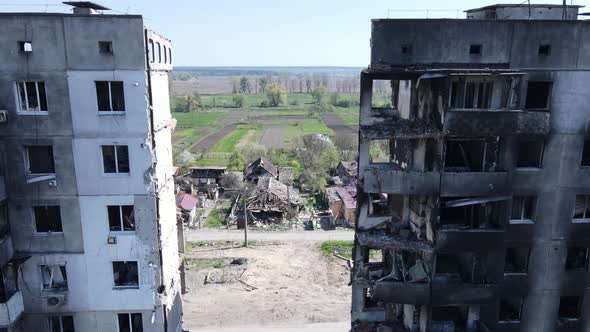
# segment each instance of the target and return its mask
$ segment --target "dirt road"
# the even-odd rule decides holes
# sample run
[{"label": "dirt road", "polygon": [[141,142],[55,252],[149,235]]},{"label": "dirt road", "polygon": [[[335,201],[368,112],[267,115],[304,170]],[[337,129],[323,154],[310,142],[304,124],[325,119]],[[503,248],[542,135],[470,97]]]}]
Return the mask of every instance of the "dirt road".
[{"label": "dirt road", "polygon": [[[328,231],[318,230],[316,231],[283,231],[279,232],[267,231],[248,231],[248,239],[262,241],[277,241],[281,242],[294,241],[312,241],[317,242],[335,240],[354,240],[354,230],[336,230]],[[185,237],[186,241],[238,241],[243,240],[244,234],[243,230],[208,229],[203,229],[185,230]]]}]

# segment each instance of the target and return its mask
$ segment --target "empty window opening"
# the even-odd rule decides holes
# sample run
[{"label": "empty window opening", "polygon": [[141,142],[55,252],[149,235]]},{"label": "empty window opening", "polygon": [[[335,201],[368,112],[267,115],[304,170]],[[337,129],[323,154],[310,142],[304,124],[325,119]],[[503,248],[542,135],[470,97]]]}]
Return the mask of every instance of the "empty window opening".
[{"label": "empty window opening", "polygon": [[68,286],[66,269],[66,265],[40,265],[42,276],[43,290],[60,291],[64,291],[68,290]]},{"label": "empty window opening", "polygon": [[487,109],[491,108],[494,85],[494,81],[476,81],[460,82],[456,81],[451,83],[450,99],[449,103],[450,108],[469,109]]},{"label": "empty window opening", "polygon": [[27,146],[26,151],[28,174],[51,174],[55,173],[55,170],[52,146]]},{"label": "empty window opening", "polygon": [[0,203],[0,239],[1,239],[6,235],[9,233],[9,225],[8,212],[8,208],[6,203]]},{"label": "empty window opening", "polygon": [[590,167],[590,139],[586,139],[584,142],[582,157],[581,162],[581,166],[586,167]]},{"label": "empty window opening", "polygon": [[42,81],[20,81],[16,83],[18,107],[19,112],[25,113],[32,112],[47,112],[47,104],[45,87],[45,83]]},{"label": "empty window opening", "polygon": [[505,260],[504,267],[504,274],[526,274],[528,271],[528,266],[530,254],[530,248],[526,247],[514,247],[510,248],[506,248]]},{"label": "empty window opening", "polygon": [[103,161],[104,173],[129,173],[130,170],[129,165],[128,147],[125,145],[103,145],[102,147]]},{"label": "empty window opening", "polygon": [[574,217],[573,215],[574,222],[590,222],[590,195],[577,195],[576,198],[574,210]]},{"label": "empty window opening", "polygon": [[370,163],[389,163],[391,160],[390,140],[371,140],[370,143],[369,149]]},{"label": "empty window opening", "polygon": [[96,87],[98,110],[100,112],[125,112],[125,103],[123,83],[122,81],[95,81]]},{"label": "empty window opening", "polygon": [[156,42],[157,55],[158,59],[158,63],[161,63],[162,61],[162,55],[161,44],[158,42]]},{"label": "empty window opening", "polygon": [[488,201],[487,199],[469,198],[465,199],[457,198],[442,198],[440,205],[440,224],[442,229],[476,229],[495,228],[499,227],[500,214],[502,203],[500,202]]},{"label": "empty window opening", "polygon": [[163,47],[163,56],[164,60],[163,61],[164,63],[168,63],[167,54],[168,54],[167,49],[167,48],[164,44]]},{"label": "empty window opening", "polygon": [[168,49],[168,53],[169,59],[168,59],[170,64],[172,64],[172,54],[170,46]]},{"label": "empty window opening", "polygon": [[565,268],[566,271],[587,270],[588,264],[588,259],[589,249],[586,247],[576,246],[568,247]]},{"label": "empty window opening", "polygon": [[451,172],[487,172],[494,171],[497,165],[498,153],[498,138],[490,140],[478,139],[480,140],[447,140],[445,156],[445,170]]},{"label": "empty window opening", "polygon": [[397,104],[399,91],[399,80],[373,80],[372,102],[371,103],[373,108],[397,108]]},{"label": "empty window opening", "polygon": [[99,52],[102,53],[112,54],[113,52],[112,42],[110,41],[99,41],[98,44],[99,48]]},{"label": "empty window opening", "polygon": [[517,167],[526,168],[540,168],[542,164],[544,145],[544,139],[526,139],[520,141],[518,147],[518,152]]},{"label": "empty window opening", "polygon": [[149,55],[149,60],[152,64],[155,60],[155,52],[154,43],[152,39],[149,39],[148,43],[149,47],[149,51],[148,49]]},{"label": "empty window opening", "polygon": [[413,152],[411,141],[407,140],[390,140],[389,143],[390,158],[390,162],[396,167],[401,170],[405,170],[407,168]]},{"label": "empty window opening", "polygon": [[383,261],[384,252],[383,250],[375,249],[369,249],[368,257],[368,261],[371,263],[382,263]]},{"label": "empty window opening", "polygon": [[539,109],[544,110],[549,108],[549,99],[551,88],[551,82],[541,81],[529,81],[528,86],[525,107],[527,109]]},{"label": "empty window opening", "polygon": [[474,252],[462,252],[460,253],[441,253],[436,256],[435,282],[446,283],[477,283],[480,281],[476,273],[477,269],[477,258]]},{"label": "empty window opening", "polygon": [[37,233],[63,232],[62,225],[61,215],[60,210],[60,206],[37,206],[33,207],[36,230]]},{"label": "empty window opening", "polygon": [[432,307],[432,331],[467,331],[468,313],[469,310],[467,306],[445,306],[441,307]]},{"label": "empty window opening", "polygon": [[580,318],[580,309],[582,301],[582,298],[578,296],[563,296],[560,300],[559,309],[558,311],[559,319],[569,320],[578,319]]},{"label": "empty window opening", "polygon": [[481,55],[482,53],[482,45],[480,44],[472,44],[470,45],[469,54],[472,55]]},{"label": "empty window opening", "polygon": [[546,56],[550,55],[551,51],[551,45],[547,44],[541,44],[539,47],[538,51],[538,55],[545,56]]},{"label": "empty window opening", "polygon": [[128,287],[137,288],[139,287],[138,272],[138,263],[135,261],[114,261],[113,264],[114,281],[115,287]]},{"label": "empty window opening", "polygon": [[141,313],[119,313],[118,316],[118,320],[119,332],[143,332],[143,328],[142,315]]},{"label": "empty window opening", "polygon": [[18,291],[17,284],[17,268],[13,262],[10,262],[1,267],[0,268],[0,303],[5,303]]},{"label": "empty window opening", "polygon": [[411,44],[403,44],[401,47],[401,54],[404,55],[412,55],[413,51],[413,49]]},{"label": "empty window opening", "polygon": [[499,316],[499,322],[519,322],[521,319],[523,304],[523,298],[518,298],[516,299],[500,299]]},{"label": "empty window opening", "polygon": [[107,206],[108,213],[110,231],[135,231],[134,208],[132,205],[127,205],[125,206]]},{"label": "empty window opening", "polygon": [[32,42],[30,41],[18,41],[18,48],[20,52],[32,52]]},{"label": "empty window opening", "polygon": [[73,316],[52,316],[48,318],[49,322],[49,331],[52,332],[75,332]]},{"label": "empty window opening", "polygon": [[514,196],[512,200],[511,222],[514,221],[520,221],[524,220],[532,222],[534,218],[534,214],[536,206],[536,197],[532,196]]},{"label": "empty window opening", "polygon": [[369,216],[391,216],[392,212],[391,206],[389,202],[388,194],[382,193],[369,193]]}]

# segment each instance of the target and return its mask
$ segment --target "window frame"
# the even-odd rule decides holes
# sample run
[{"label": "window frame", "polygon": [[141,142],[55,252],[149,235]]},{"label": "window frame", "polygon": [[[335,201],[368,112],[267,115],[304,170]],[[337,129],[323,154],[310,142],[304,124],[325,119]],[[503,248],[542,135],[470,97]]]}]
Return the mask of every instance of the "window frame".
[{"label": "window frame", "polygon": [[[531,195],[517,195],[512,197],[511,204],[509,224],[531,224],[535,223],[536,210],[537,206],[537,196]],[[515,198],[523,199],[520,209],[520,218],[516,219],[512,219],[514,208]],[[525,203],[527,199],[532,199],[531,218],[523,218],[526,210],[526,205]]]},{"label": "window frame", "polygon": [[58,319],[60,324],[57,330],[59,332],[64,332],[64,318],[67,318],[72,320],[72,326],[75,332],[75,324],[74,319],[72,315],[58,315],[56,316],[49,316],[48,319],[48,325],[49,331],[53,332],[55,330],[55,326],[53,325],[53,321],[54,319]]},{"label": "window frame", "polygon": [[[584,193],[582,194],[578,194],[575,196],[574,205],[574,209],[572,218],[572,222],[575,223],[590,223],[590,194]],[[582,213],[583,217],[581,218],[575,218],[576,212],[576,207],[577,209],[576,203],[579,196],[583,196],[585,200],[584,205],[584,212]],[[588,215],[585,214],[588,213]]]},{"label": "window frame", "polygon": [[143,332],[143,317],[142,313],[126,312],[122,312],[124,313],[117,313],[117,332],[121,332],[121,327],[119,322],[120,320],[120,316],[125,315],[126,315],[129,323],[130,331],[134,332],[133,319],[132,320],[133,315],[139,315],[141,319],[142,325],[140,331],[141,332]]},{"label": "window frame", "polygon": [[[449,94],[447,106],[448,110],[461,110],[478,111],[494,109],[492,105],[495,84],[494,80],[484,77],[480,77],[476,78],[474,77],[463,80],[465,81],[457,80],[450,81]],[[467,88],[469,84],[474,84],[473,97],[473,106],[466,106],[467,100]],[[461,87],[461,91],[456,92],[462,96],[459,100],[455,100],[455,89],[457,89]],[[488,97],[486,104],[481,107],[478,107],[481,99],[485,100],[486,96]],[[453,105],[453,99],[455,104],[460,102],[461,105]],[[480,96],[480,86],[482,94],[484,95]]]},{"label": "window frame", "polygon": [[[34,177],[38,176],[49,175],[54,175],[56,174],[55,163],[55,155],[53,152],[53,145],[25,145],[24,157],[25,165],[25,170],[28,177],[34,176]],[[47,147],[51,148],[51,153],[53,168],[53,172],[47,173],[35,173],[31,172],[31,159],[29,153],[29,147]]]},{"label": "window frame", "polygon": [[582,149],[582,153],[580,161],[580,168],[586,169],[590,168],[590,157],[588,157],[585,161],[584,158],[584,152],[586,152],[587,151],[590,156],[590,138],[585,138],[583,142]]},{"label": "window frame", "polygon": [[[518,140],[518,146],[516,160],[516,165],[515,165],[517,169],[542,169],[543,167],[544,152],[546,143],[544,138],[534,138],[531,137],[527,138],[522,138]],[[541,147],[540,151],[540,155],[538,157],[538,166],[519,166],[520,157],[523,144],[532,144],[540,143]]]},{"label": "window frame", "polygon": [[[108,205],[107,208],[107,212],[109,224],[109,232],[114,233],[132,233],[136,232],[136,227],[137,229],[135,218],[135,212],[134,205]],[[125,230],[124,223],[123,207],[130,207],[132,211],[133,215],[133,222],[134,220],[133,229],[131,230]],[[109,208],[111,208],[112,207],[116,207],[118,208],[119,218],[119,223],[120,229],[118,230],[112,230],[111,228],[110,219]]]},{"label": "window frame", "polygon": [[[102,174],[105,176],[130,176],[131,172],[131,164],[129,154],[129,146],[124,144],[109,144],[105,145],[100,145],[100,151],[102,158]],[[115,167],[115,172],[106,172],[105,167],[104,152],[103,147],[113,147]],[[123,146],[127,147],[127,150],[128,172],[119,172],[118,149],[119,146]]]},{"label": "window frame", "polygon": [[[63,230],[63,220],[61,217],[61,206],[59,205],[35,205],[37,206],[32,206],[32,221],[33,219],[35,229],[34,234],[40,236],[61,235],[64,233]],[[38,230],[37,223],[38,223],[37,218],[35,211],[35,208],[41,208],[44,207],[57,207],[58,209],[59,215],[59,219],[61,231],[55,231],[41,232]]]},{"label": "window frame", "polygon": [[[114,80],[95,80],[95,88],[97,104],[97,111],[98,115],[122,115],[126,114],[125,90],[125,86],[124,81]],[[108,110],[101,110],[99,106],[99,98],[97,88],[98,88],[97,83],[107,83],[108,89],[109,107],[111,108]],[[112,83],[121,83],[122,92],[123,100],[123,111],[119,110],[115,111],[113,105]]]},{"label": "window frame", "polygon": [[[120,261],[112,261],[111,264],[113,275],[113,289],[140,289],[140,278],[139,261],[137,260],[122,260]],[[137,272],[137,285],[117,285],[116,282],[117,284],[115,277],[115,263],[122,263],[126,265],[128,263],[135,263]]]},{"label": "window frame", "polygon": [[[114,53],[113,44],[113,42],[108,40],[100,40],[98,41],[99,53],[102,54],[108,55]],[[105,46],[107,47],[102,47]]]},{"label": "window frame", "polygon": [[[49,107],[47,95],[46,82],[43,80],[34,81],[32,80],[21,80],[17,81],[14,81],[14,92],[16,103],[16,110],[17,115],[48,115],[49,111]],[[27,83],[35,83],[35,91],[38,107],[38,109],[33,110],[29,110],[29,103],[28,96]],[[46,110],[41,110],[41,97],[39,93],[39,83],[43,83],[44,99]],[[23,110],[23,107],[19,91],[19,86],[22,84],[25,96],[25,108],[28,110]]]},{"label": "window frame", "polygon": [[[552,97],[553,85],[554,81],[542,80],[527,80],[526,83],[526,93],[523,100],[524,104],[524,109],[528,111],[550,111],[551,107]],[[543,83],[548,85],[547,98],[545,102],[545,107],[529,107],[527,103],[529,94],[530,86],[531,83],[535,84],[536,83]]]},{"label": "window frame", "polygon": [[[41,273],[41,287],[43,292],[65,292],[69,290],[67,271],[67,264],[63,263],[58,263],[54,264],[44,264],[38,265]],[[50,287],[53,285],[53,276],[55,267],[61,270],[63,268],[62,274],[64,278],[65,284],[65,288],[62,289]],[[50,272],[50,280],[49,287],[45,286],[44,272],[44,268],[48,268]]]},{"label": "window frame", "polygon": [[483,50],[483,46],[484,45],[475,43],[476,44],[470,44],[469,49],[469,55],[472,56],[482,56]]}]

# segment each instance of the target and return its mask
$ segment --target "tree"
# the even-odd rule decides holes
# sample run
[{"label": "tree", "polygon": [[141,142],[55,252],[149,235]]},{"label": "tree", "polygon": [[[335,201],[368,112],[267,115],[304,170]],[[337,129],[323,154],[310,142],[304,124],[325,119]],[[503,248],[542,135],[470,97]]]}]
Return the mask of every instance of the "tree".
[{"label": "tree", "polygon": [[228,163],[228,168],[234,170],[242,170],[244,167],[244,159],[242,155],[237,151],[234,151],[230,156]]},{"label": "tree", "polygon": [[271,84],[267,87],[267,95],[269,102],[270,105],[273,106],[285,105],[287,102],[287,92],[286,88],[282,85],[274,84],[275,83]]},{"label": "tree", "polygon": [[269,82],[269,79],[266,77],[259,77],[258,79],[257,77],[258,92],[261,93],[265,93],[266,91],[267,86]]},{"label": "tree", "polygon": [[193,111],[202,106],[201,99],[201,98],[198,92],[195,92],[191,95],[185,95],[182,102],[184,109],[185,112],[189,112]]},{"label": "tree", "polygon": [[328,92],[327,88],[324,86],[319,86],[312,91],[312,96],[315,104],[322,104],[326,103],[326,99]]},{"label": "tree", "polygon": [[251,86],[249,81],[247,77],[246,76],[242,76],[239,81],[238,92],[243,94],[250,93],[251,93]]},{"label": "tree", "polygon": [[235,107],[242,108],[245,106],[245,96],[241,94],[236,94],[232,96],[232,101]]},{"label": "tree", "polygon": [[310,78],[306,78],[305,82],[306,88],[306,93],[311,93],[312,91],[312,80]]},{"label": "tree", "polygon": [[340,160],[356,160],[358,152],[358,135],[341,133],[336,133],[333,139],[333,143],[337,150],[340,155]]},{"label": "tree", "polygon": [[243,182],[240,176],[234,172],[225,172],[221,177],[220,182],[220,186],[226,190],[240,190],[243,184]]}]

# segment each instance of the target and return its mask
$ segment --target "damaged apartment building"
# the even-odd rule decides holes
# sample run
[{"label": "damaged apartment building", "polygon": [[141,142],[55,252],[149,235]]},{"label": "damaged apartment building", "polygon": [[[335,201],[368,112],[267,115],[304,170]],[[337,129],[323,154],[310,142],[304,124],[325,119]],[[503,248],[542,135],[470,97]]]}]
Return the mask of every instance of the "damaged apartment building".
[{"label": "damaged apartment building", "polygon": [[173,67],[171,41],[144,27],[142,16],[99,13],[109,9],[90,2],[68,2],[73,8],[73,13],[0,13],[1,38],[0,89],[0,332],[45,331],[60,332],[85,331],[182,331],[182,317],[179,249],[175,208],[171,140],[172,121],[169,107],[168,76]]},{"label": "damaged apartment building", "polygon": [[[358,209],[352,279],[352,326],[354,331],[590,331],[590,275],[588,271],[590,240],[590,58],[590,23],[577,19],[579,6],[543,5],[495,5],[467,11],[467,19],[378,19],[372,21],[371,65],[361,73]],[[374,107],[372,101],[376,96],[372,86],[383,80],[392,90],[390,107]]]}]

